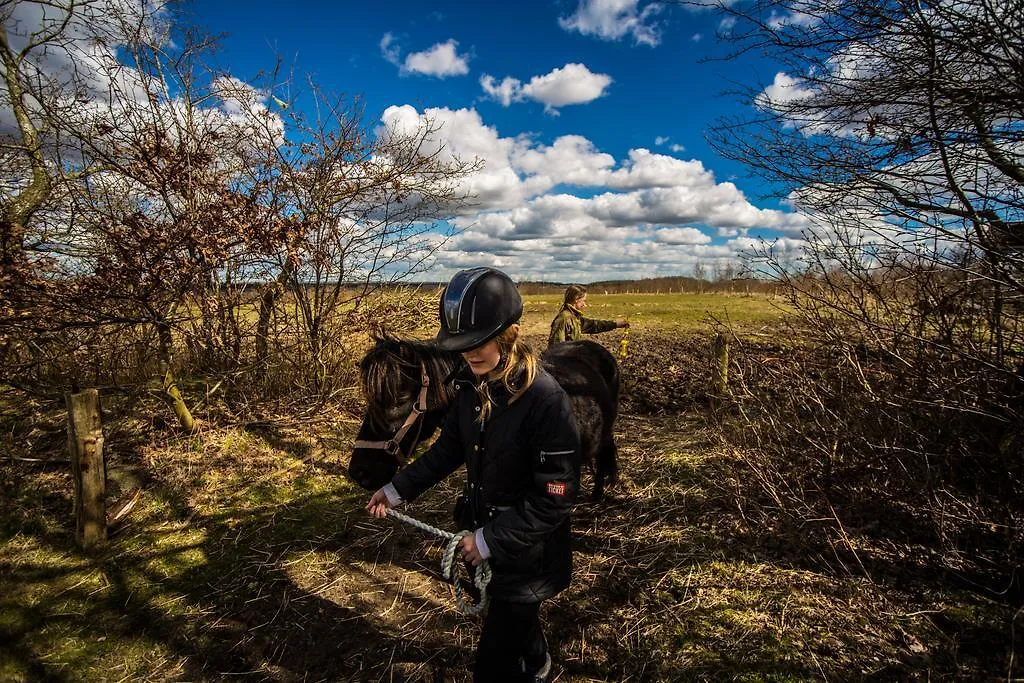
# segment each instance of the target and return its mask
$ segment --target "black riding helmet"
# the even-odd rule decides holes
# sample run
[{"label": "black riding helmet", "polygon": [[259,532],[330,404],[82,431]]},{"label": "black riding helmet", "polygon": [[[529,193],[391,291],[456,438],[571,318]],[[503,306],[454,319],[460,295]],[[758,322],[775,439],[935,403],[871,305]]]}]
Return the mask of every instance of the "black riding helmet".
[{"label": "black riding helmet", "polygon": [[503,272],[489,267],[479,267],[458,272],[451,278],[442,295],[440,303],[440,329],[436,337],[437,345],[445,350],[463,352],[480,346],[498,335],[521,318],[523,306],[521,297],[516,286],[509,276]]}]

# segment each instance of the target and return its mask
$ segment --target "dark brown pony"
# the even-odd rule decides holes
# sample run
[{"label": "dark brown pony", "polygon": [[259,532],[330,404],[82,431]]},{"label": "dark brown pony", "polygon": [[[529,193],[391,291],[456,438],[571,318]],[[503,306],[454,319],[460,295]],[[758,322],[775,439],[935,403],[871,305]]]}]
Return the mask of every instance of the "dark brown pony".
[{"label": "dark brown pony", "polygon": [[[349,466],[349,477],[366,490],[376,490],[388,482],[413,453],[418,444],[428,439],[439,427],[454,396],[454,388],[449,380],[462,362],[460,353],[442,351],[432,343],[385,338],[377,341],[360,363],[361,383],[367,403],[367,411],[356,439]],[[602,345],[589,340],[555,344],[542,355],[541,364],[568,393],[580,431],[582,457],[594,473],[593,497],[600,500],[606,485],[614,485],[617,475],[617,450],[613,437],[619,394],[619,372],[616,360]]]}]

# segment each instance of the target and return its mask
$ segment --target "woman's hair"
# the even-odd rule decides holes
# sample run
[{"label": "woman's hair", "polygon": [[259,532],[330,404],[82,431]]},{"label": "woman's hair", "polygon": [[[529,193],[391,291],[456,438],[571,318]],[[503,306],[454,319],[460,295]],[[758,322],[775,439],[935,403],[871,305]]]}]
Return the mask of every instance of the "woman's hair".
[{"label": "woman's hair", "polygon": [[565,291],[563,304],[568,305],[572,305],[579,299],[588,293],[586,289],[583,285],[569,285]]},{"label": "woman's hair", "polygon": [[491,408],[490,385],[500,381],[511,395],[509,403],[514,402],[527,391],[536,378],[538,363],[536,357],[527,342],[519,336],[519,324],[514,324],[502,332],[496,337],[501,357],[497,366],[489,375],[485,381],[481,381],[477,386],[482,406],[480,416],[481,421],[487,419]]}]

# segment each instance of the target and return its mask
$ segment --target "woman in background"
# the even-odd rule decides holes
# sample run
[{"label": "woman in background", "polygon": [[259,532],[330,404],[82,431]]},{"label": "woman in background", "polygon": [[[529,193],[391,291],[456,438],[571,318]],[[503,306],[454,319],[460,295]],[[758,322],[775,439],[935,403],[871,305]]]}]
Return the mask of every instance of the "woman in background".
[{"label": "woman in background", "polygon": [[583,334],[595,334],[619,328],[628,328],[629,324],[625,319],[607,320],[589,319],[582,314],[586,306],[587,291],[583,285],[570,285],[565,292],[563,305],[552,321],[548,344],[550,346],[557,343],[581,339]]}]

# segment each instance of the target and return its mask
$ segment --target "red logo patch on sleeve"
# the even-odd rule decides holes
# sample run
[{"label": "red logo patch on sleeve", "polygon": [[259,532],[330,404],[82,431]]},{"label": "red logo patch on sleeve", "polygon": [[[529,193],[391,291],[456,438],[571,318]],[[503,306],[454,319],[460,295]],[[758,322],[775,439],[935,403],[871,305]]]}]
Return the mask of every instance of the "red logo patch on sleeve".
[{"label": "red logo patch on sleeve", "polygon": [[546,486],[547,486],[547,493],[550,495],[560,496],[564,496],[566,492],[566,484],[563,482],[548,482]]}]

